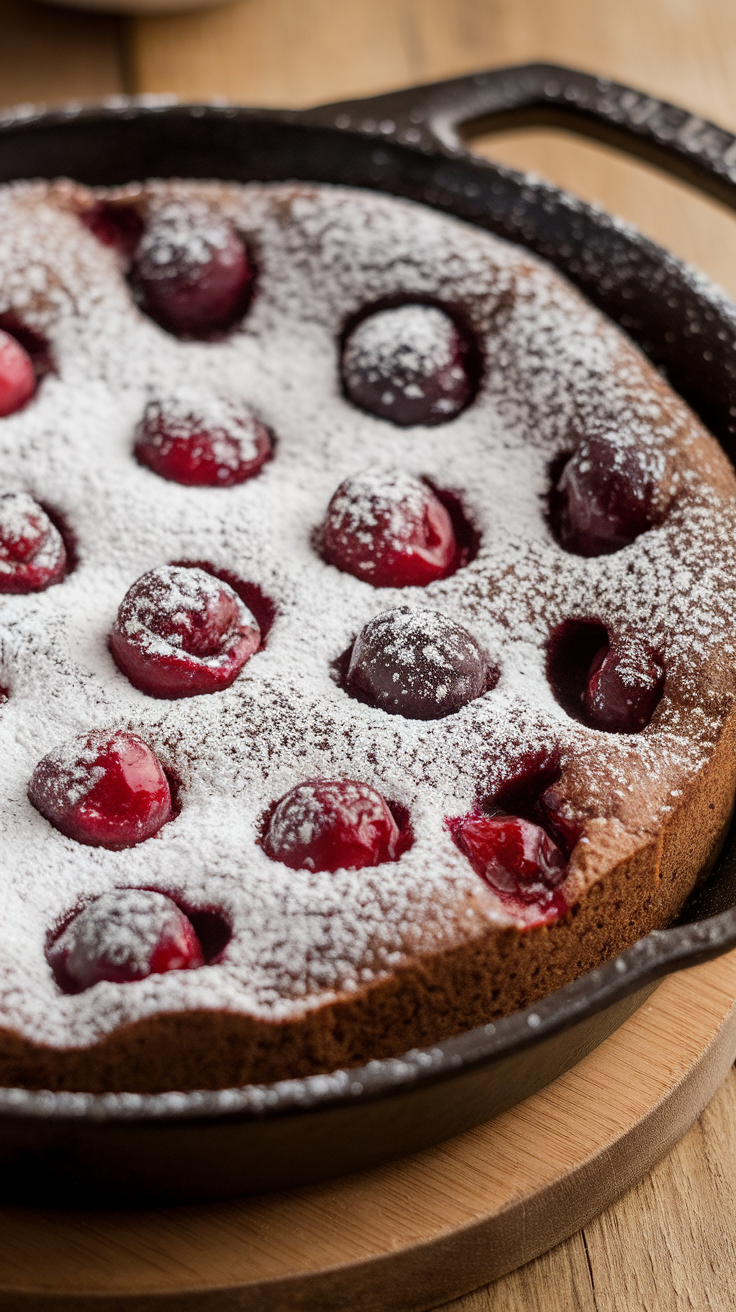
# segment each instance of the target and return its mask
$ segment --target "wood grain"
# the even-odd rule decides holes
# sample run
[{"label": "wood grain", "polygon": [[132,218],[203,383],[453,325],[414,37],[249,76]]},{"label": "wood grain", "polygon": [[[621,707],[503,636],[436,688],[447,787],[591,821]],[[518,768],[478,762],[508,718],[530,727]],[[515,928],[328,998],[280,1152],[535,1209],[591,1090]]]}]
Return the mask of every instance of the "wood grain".
[{"label": "wood grain", "polygon": [[[481,67],[541,58],[569,63],[627,82],[686,105],[736,131],[736,82],[732,75],[736,46],[736,8],[731,0],[538,0],[397,0],[388,6],[380,0],[342,0],[338,6],[316,0],[246,0],[212,16],[136,23],[132,48],[134,76],[141,90],[172,90],[189,99],[221,95],[246,103],[298,105],[380,91],[397,85],[453,75]],[[733,1308],[734,1234],[731,1179],[736,1178],[736,1078],[732,1075],[699,1124],[652,1174],[586,1230],[532,1264],[453,1305],[454,1312],[568,1312],[569,1308],[617,1312],[677,1312]],[[736,293],[736,239],[733,216],[638,164],[558,133],[527,132],[475,143],[480,150],[517,167],[531,168],[624,217]]]},{"label": "wood grain", "polygon": [[[126,67],[124,28],[116,19],[47,9],[28,0],[0,0],[0,103],[93,97],[123,90],[172,90],[188,99],[224,96],[240,102],[294,105],[365,94],[485,66],[541,58],[570,63],[646,88],[736,129],[736,7],[731,0],[432,0],[246,0],[202,15],[137,21],[131,26],[130,61]],[[732,1073],[697,1125],[643,1181],[566,1243],[489,1287],[452,1304],[452,1312],[704,1312],[726,1312],[734,1306],[736,1138],[736,1076]],[[631,220],[736,292],[736,239],[730,217],[634,164],[556,134],[526,132],[479,144],[482,148],[515,165],[531,167]],[[50,1214],[34,1233],[32,1247],[15,1251],[15,1271],[25,1272],[59,1251]],[[214,1259],[227,1277],[226,1242],[237,1243],[238,1232],[222,1218],[208,1233]],[[97,1287],[102,1290],[109,1268],[128,1251],[125,1234],[96,1256]],[[157,1217],[140,1261],[154,1274],[160,1262]],[[97,1241],[81,1223],[71,1259],[89,1259]],[[194,1269],[199,1258],[182,1244],[181,1263]],[[41,1308],[36,1294],[23,1307]]]},{"label": "wood grain", "polygon": [[733,1221],[736,1209],[736,1072],[732,1071],[700,1119],[674,1149],[635,1187],[570,1241],[492,1285],[446,1305],[444,1312],[588,1312],[731,1312],[735,1303],[736,1237]]},{"label": "wood grain", "polygon": [[29,0],[0,0],[0,106],[26,102],[57,103],[72,99],[94,99],[125,91],[123,25],[117,17],[84,14],[70,10],[53,9]]},{"label": "wood grain", "polygon": [[[450,76],[481,67],[540,58],[565,62],[622,80],[686,105],[736,131],[736,81],[731,74],[731,61],[736,52],[736,6],[732,0],[541,0],[339,0],[243,0],[215,11],[135,21],[131,39],[131,76],[140,91],[172,91],[189,100],[223,96],[242,103],[294,106],[376,92],[403,84]],[[736,220],[714,203],[697,197],[685,187],[611,151],[578,142],[563,133],[524,132],[478,143],[482,152],[518,167],[531,169],[617,213],[684,258],[692,261],[736,296]]]},{"label": "wood grain", "polygon": [[580,65],[593,71],[641,83],[654,93],[689,102],[694,109],[736,122],[736,88],[728,59],[736,47],[736,7],[727,0],[553,0],[342,0],[243,0],[216,11],[134,21],[134,72],[141,90],[169,90],[188,97],[226,96],[251,103],[295,105],[381,90],[403,83],[450,76],[487,65],[544,58]]},{"label": "wood grain", "polygon": [[[579,1233],[538,1259],[490,1285],[444,1305],[443,1312],[602,1312],[602,1305],[597,1302],[591,1274],[584,1231]],[[619,1304],[615,1312],[640,1312],[636,1307]],[[655,1312],[674,1312],[670,1306],[664,1303]]]},{"label": "wood grain", "polygon": [[[736,1052],[736,951],[707,966],[666,980],[639,1012],[575,1068],[530,1099],[484,1126],[403,1161],[302,1190],[210,1206],[96,1213],[0,1208],[0,1308],[91,1309],[103,1292],[108,1306],[122,1312],[178,1312],[183,1298],[192,1312],[289,1312],[296,1305],[308,1312],[359,1307],[362,1312],[420,1312],[525,1262],[576,1231],[613,1200],[679,1139],[721,1082]],[[578,1236],[557,1265],[584,1297],[588,1264],[583,1236]],[[681,1236],[681,1253],[702,1234]],[[519,1290],[532,1278],[532,1268],[516,1282]],[[610,1281],[623,1283],[615,1268]]]}]

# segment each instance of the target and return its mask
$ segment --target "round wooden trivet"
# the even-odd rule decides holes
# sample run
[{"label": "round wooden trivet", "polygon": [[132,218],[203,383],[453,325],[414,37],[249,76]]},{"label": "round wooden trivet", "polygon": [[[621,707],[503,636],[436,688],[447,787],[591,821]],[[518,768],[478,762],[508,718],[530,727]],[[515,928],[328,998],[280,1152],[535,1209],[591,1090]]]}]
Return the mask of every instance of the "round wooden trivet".
[{"label": "round wooden trivet", "polygon": [[311,1188],[242,1201],[144,1211],[72,1212],[0,1207],[0,1309],[46,1312],[261,1312],[347,1312],[411,1312],[432,1308],[511,1270],[568,1237],[618,1197],[682,1136],[713,1095],[736,1054],[736,951],[712,963],[668,978],[633,1017],[575,1068],[520,1105],[479,1128],[404,1161]]}]

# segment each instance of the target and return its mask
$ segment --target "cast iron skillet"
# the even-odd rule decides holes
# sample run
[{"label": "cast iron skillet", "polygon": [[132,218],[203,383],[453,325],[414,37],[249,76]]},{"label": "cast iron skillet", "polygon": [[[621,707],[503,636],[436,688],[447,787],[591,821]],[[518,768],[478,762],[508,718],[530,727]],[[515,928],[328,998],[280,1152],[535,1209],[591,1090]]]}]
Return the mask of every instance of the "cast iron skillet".
[{"label": "cast iron skillet", "polygon": [[[49,112],[22,109],[0,116],[0,180],[68,175],[86,184],[115,184],[152,176],[272,181],[294,179],[355,185],[411,198],[522,243],[551,261],[639,343],[732,455],[736,454],[736,306],[698,274],[618,221],[562,191],[469,155],[461,140],[490,128],[553,123],[608,142],[654,163],[736,209],[736,137],[680,109],[622,86],[563,68],[534,65],[492,71],[370,99],[299,112],[253,110],[224,106],[181,106],[147,100]],[[525,1011],[400,1059],[371,1063],[363,1069],[244,1089],[184,1094],[99,1096],[0,1090],[0,1157],[3,1191],[9,1199],[69,1203],[205,1199],[261,1191],[327,1178],[419,1150],[492,1117],[542,1087],[594,1048],[640,1005],[664,975],[715,957],[736,945],[736,827],[710,879],[691,899],[678,925],[646,936],[626,952]]]}]

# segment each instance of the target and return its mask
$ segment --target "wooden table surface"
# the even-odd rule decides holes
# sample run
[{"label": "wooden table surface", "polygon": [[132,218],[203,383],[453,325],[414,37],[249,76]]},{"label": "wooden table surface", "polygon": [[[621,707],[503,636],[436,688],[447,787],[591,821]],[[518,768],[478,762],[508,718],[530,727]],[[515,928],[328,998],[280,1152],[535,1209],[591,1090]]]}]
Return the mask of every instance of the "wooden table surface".
[{"label": "wooden table surface", "polygon": [[[27,0],[0,0],[0,104],[91,98],[118,92],[173,92],[186,99],[228,98],[240,103],[295,106],[369,93],[500,64],[548,58],[612,77],[680,103],[736,132],[736,3],[732,0],[248,0],[185,16],[128,20],[48,7]],[[733,1070],[721,1091],[676,1149],[613,1207],[562,1246],[517,1272],[451,1305],[454,1312],[724,1312],[736,1308],[736,1074]],[[641,166],[555,132],[530,130],[475,143],[491,156],[542,173],[628,219],[683,257],[689,258],[736,296],[736,218]]]}]

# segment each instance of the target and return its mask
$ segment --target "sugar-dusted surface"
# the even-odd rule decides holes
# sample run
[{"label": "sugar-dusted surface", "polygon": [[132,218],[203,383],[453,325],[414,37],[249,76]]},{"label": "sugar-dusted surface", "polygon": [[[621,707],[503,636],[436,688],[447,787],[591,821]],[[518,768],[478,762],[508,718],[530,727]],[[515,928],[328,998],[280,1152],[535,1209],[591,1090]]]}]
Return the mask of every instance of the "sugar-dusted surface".
[{"label": "sugar-dusted surface", "polygon": [[414,304],[379,310],[367,315],[348,336],[343,355],[343,375],[347,394],[369,412],[402,424],[441,422],[458,414],[468,400],[472,389],[463,358],[463,349],[458,329],[449,316],[435,306]]},{"label": "sugar-dusted surface", "polygon": [[364,693],[370,702],[386,712],[427,721],[454,712],[482,694],[490,683],[486,658],[468,630],[437,611],[426,607],[401,606],[378,614],[361,630],[353,645],[347,679],[348,687]]},{"label": "sugar-dusted surface", "polygon": [[[559,279],[525,253],[447,218],[397,200],[328,188],[167,186],[166,193],[213,195],[250,237],[259,269],[257,294],[240,330],[220,343],[179,342],[138,313],[112,253],[77,223],[70,188],[23,184],[0,194],[0,312],[11,308],[48,335],[56,364],[30,407],[0,422],[0,445],[6,490],[25,489],[63,515],[78,538],[79,566],[60,586],[2,601],[0,682],[12,693],[0,716],[3,769],[0,841],[4,912],[0,943],[5,969],[0,992],[1,1022],[42,1043],[84,1046],[122,1022],[166,1010],[223,1007],[268,1019],[286,1018],[369,984],[417,952],[430,952],[514,921],[457,850],[443,824],[512,775],[530,750],[561,757],[563,790],[583,816],[603,821],[623,854],[659,827],[710,753],[733,696],[733,616],[736,599],[735,485],[717,448],[623,338]],[[172,560],[203,560],[258,584],[279,608],[268,642],[225,693],[173,703],[155,702],[130,686],[107,652],[107,637],[122,597],[142,572]],[[486,376],[476,401],[454,421],[431,428],[400,429],[356,410],[340,392],[337,338],[345,322],[369,302],[396,295],[432,296],[461,306],[485,344]],[[401,467],[459,495],[483,539],[475,561],[423,590],[376,589],[325,564],[310,544],[341,480],[373,463]],[[46,936],[75,905],[117,886],[156,888],[196,904],[222,907],[234,932],[222,964],[121,985],[103,983],[76,997],[60,996],[44,956]],[[27,802],[26,784],[39,757],[76,733],[97,728],[133,728],[182,779],[181,814],[152,840],[122,853],[83,848],[52,830]],[[372,615],[406,602],[434,608],[467,628],[502,674],[495,688],[449,717],[430,723],[393,717],[348,698],[330,676],[330,666]],[[550,461],[600,418],[674,472],[676,496],[662,525],[614,555],[589,559],[566,554],[553,540],[542,512]],[[317,776],[363,780],[409,810],[416,842],[398,862],[356,872],[297,872],[269,860],[256,841],[264,811],[298,782]],[[636,737],[599,734],[570,720],[552,698],[544,673],[544,644],[550,628],[569,616],[597,618],[614,630],[634,626],[661,652],[667,671],[666,694],[648,731]],[[134,430],[149,400],[193,391],[249,406],[277,437],[276,456],[254,480],[232,488],[188,488],[163,481],[132,458]],[[580,889],[582,878],[574,857],[567,891]]]},{"label": "sugar-dusted surface", "polygon": [[66,552],[61,535],[42,508],[27,492],[20,491],[0,494],[0,592],[19,591],[44,587],[62,576],[66,563]]},{"label": "sugar-dusted surface", "polygon": [[[116,625],[124,636],[136,642],[144,654],[170,656],[185,653],[187,658],[220,664],[229,656],[228,650],[207,650],[203,641],[203,651],[199,652],[196,642],[197,632],[192,621],[198,621],[200,628],[206,628],[208,618],[223,597],[228,602],[233,612],[231,622],[232,629],[258,629],[257,623],[250,612],[231,587],[199,568],[187,568],[168,565],[150,571],[129,590],[116,618]],[[229,629],[223,636],[223,646],[230,635]]]},{"label": "sugar-dusted surface", "polygon": [[[143,418],[144,428],[138,437],[144,436],[153,444],[161,447],[165,441],[191,440],[203,432],[207,434],[213,459],[221,466],[221,480],[225,481],[228,474],[237,471],[240,464],[254,461],[258,454],[256,425],[247,410],[229,403],[215,393],[193,387],[189,394],[180,385],[175,396],[153,399],[146,408]],[[162,424],[165,430],[165,438],[161,432]]]},{"label": "sugar-dusted surface", "polygon": [[[63,968],[73,983],[85,987],[97,968],[133,978],[145,976],[150,970],[151,962],[161,945],[182,939],[187,929],[187,922],[175,904],[163,895],[149,890],[127,889],[104,894],[93,902],[68,925],[53,945],[52,958],[63,963]],[[200,950],[195,964],[201,964],[202,958]]]},{"label": "sugar-dusted surface", "polygon": [[343,482],[332,497],[318,543],[326,560],[361,579],[379,586],[424,585],[449,573],[456,560],[457,545],[450,515],[431,489],[420,480],[400,469],[379,468],[359,472]]},{"label": "sugar-dusted surface", "polygon": [[175,198],[157,209],[155,221],[144,230],[136,255],[137,263],[150,265],[153,275],[157,273],[162,279],[171,278],[178,266],[204,268],[210,263],[213,251],[227,253],[230,235],[227,227],[218,220],[218,212],[210,209],[200,200],[192,204],[185,204]]}]

